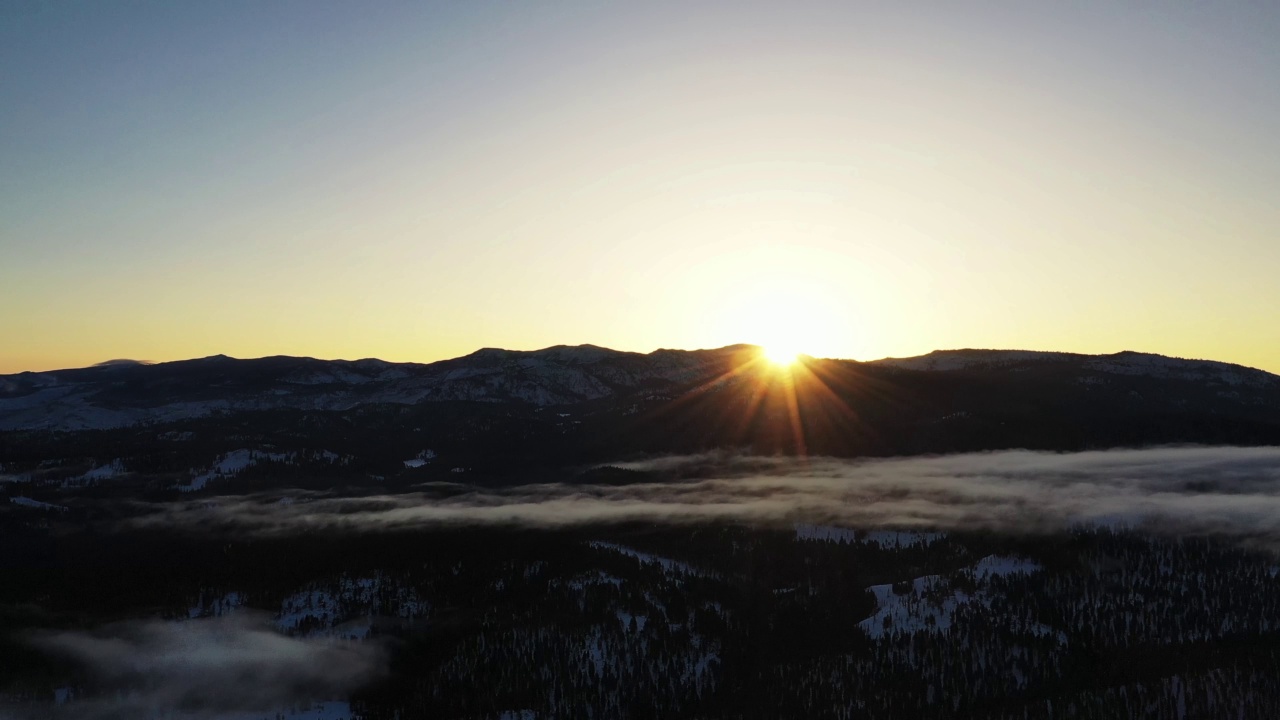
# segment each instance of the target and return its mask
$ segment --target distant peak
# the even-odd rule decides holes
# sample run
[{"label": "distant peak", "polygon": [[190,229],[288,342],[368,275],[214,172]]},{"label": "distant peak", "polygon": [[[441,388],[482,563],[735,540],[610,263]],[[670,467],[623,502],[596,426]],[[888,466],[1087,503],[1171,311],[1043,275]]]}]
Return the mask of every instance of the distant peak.
[{"label": "distant peak", "polygon": [[589,343],[574,345],[560,344],[548,347],[536,352],[542,352],[552,350],[601,350],[611,352],[617,352],[607,348]]},{"label": "distant peak", "polygon": [[464,359],[483,360],[503,360],[519,358],[541,358],[573,363],[592,362],[608,357],[634,354],[589,344],[580,345],[557,345],[535,350],[512,350],[497,348],[483,348],[465,356]]},{"label": "distant peak", "polygon": [[148,365],[153,364],[148,361],[122,358],[107,360],[96,364],[92,367],[123,367]]},{"label": "distant peak", "polygon": [[496,359],[508,357],[517,351],[512,351],[500,348],[492,347],[485,347],[477,350],[469,354],[461,357],[467,359],[485,359],[489,358]]},{"label": "distant peak", "polygon": [[869,362],[869,364],[882,365],[914,370],[939,371],[959,370],[982,366],[1006,365],[1012,363],[1061,361],[1086,356],[1070,353],[1046,351],[982,349],[966,348],[964,349],[938,350],[919,356],[900,358],[886,358]]},{"label": "distant peak", "polygon": [[557,345],[533,352],[534,356],[553,357],[558,359],[582,361],[589,360],[597,360],[607,356],[629,354],[624,352],[589,344],[581,345]]}]

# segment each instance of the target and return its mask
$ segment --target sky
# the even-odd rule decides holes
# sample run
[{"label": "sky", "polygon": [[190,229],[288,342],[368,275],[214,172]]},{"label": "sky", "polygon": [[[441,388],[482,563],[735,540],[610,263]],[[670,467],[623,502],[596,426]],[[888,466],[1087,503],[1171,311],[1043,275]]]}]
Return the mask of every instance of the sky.
[{"label": "sky", "polygon": [[280,354],[427,362],[490,347],[524,349],[585,342],[626,350],[782,344],[816,356],[867,359],[973,346],[1099,353],[1133,350],[1228,361],[1280,372],[1280,26],[1280,4],[1272,2],[609,2],[13,2],[0,3],[0,373],[82,366],[117,358],[161,361],[219,354],[246,358]]}]

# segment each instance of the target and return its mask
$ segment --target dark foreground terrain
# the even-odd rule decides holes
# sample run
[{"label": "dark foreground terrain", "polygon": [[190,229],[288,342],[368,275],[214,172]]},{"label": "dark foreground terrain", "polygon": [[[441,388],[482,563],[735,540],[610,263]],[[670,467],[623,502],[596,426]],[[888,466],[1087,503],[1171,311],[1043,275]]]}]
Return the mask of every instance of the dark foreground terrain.
[{"label": "dark foreground terrain", "polygon": [[[28,521],[5,529],[0,584],[0,675],[6,712],[17,717],[149,717],[154,707],[186,708],[195,717],[307,717],[312,707],[363,718],[738,717],[979,717],[983,718],[1208,717],[1270,718],[1280,713],[1280,567],[1275,556],[1215,541],[1158,539],[1128,532],[1086,530],[1035,538],[969,533],[854,532],[812,525],[772,529],[720,523],[671,528],[634,525],[557,530],[471,529],[245,538],[213,531],[145,530],[102,535]],[[184,637],[175,660],[244,646],[259,631],[297,639],[299,643],[200,677],[143,671],[164,654],[136,620],[217,630]],[[376,655],[338,659],[349,664],[327,686],[304,666],[336,646],[376,648]],[[84,640],[113,637],[109,653],[85,651]],[[284,683],[265,694],[254,686],[268,679]],[[164,686],[192,682],[197,691]]]},{"label": "dark foreground terrain", "polygon": [[811,360],[787,372],[763,364],[754,348],[636,354],[586,347],[519,353],[491,350],[436,365],[217,358],[152,366],[132,364],[0,377],[0,718],[485,718],[1280,718],[1280,454],[1280,378],[1238,366],[1127,353],[1105,356],[965,350],[875,363]]}]

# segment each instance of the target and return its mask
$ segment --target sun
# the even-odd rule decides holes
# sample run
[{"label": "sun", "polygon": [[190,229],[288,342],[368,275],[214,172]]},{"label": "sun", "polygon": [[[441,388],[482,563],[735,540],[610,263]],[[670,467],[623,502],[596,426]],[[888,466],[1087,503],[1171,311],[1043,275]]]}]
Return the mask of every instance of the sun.
[{"label": "sun", "polygon": [[798,362],[801,354],[793,345],[786,343],[772,343],[762,348],[762,353],[765,359],[778,368],[789,368]]},{"label": "sun", "polygon": [[835,304],[816,287],[798,274],[775,271],[774,275],[759,278],[761,282],[746,282],[757,278],[747,277],[725,300],[721,334],[735,342],[748,342],[757,348],[755,357],[761,370],[770,370],[786,375],[808,363],[814,348],[825,344],[836,328],[843,326],[831,313]]},{"label": "sun", "polygon": [[760,323],[760,327],[756,328],[757,341],[761,359],[769,366],[776,370],[790,372],[806,355],[802,350],[807,337],[818,334],[809,326],[809,320],[802,308],[778,307],[773,309],[773,315],[759,314],[755,317]]}]

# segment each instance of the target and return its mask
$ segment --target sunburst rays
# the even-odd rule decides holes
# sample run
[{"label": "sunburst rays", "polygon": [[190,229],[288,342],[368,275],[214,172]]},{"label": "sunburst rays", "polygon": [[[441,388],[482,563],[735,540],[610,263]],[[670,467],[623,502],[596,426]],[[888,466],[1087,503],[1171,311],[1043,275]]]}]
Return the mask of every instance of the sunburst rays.
[{"label": "sunburst rays", "polygon": [[[865,435],[868,431],[858,414],[844,399],[851,389],[850,380],[842,372],[812,358],[792,353],[783,355],[784,362],[779,362],[772,351],[756,348],[735,356],[725,372],[685,393],[663,408],[653,417],[677,421],[704,409],[714,414],[702,417],[717,444],[754,446],[753,450],[788,453],[807,458],[813,444],[808,432],[816,425],[829,437],[832,432]],[[723,397],[722,392],[733,396],[729,402],[711,401]],[[683,431],[673,427],[670,432]],[[700,426],[696,421],[690,427]]]}]

